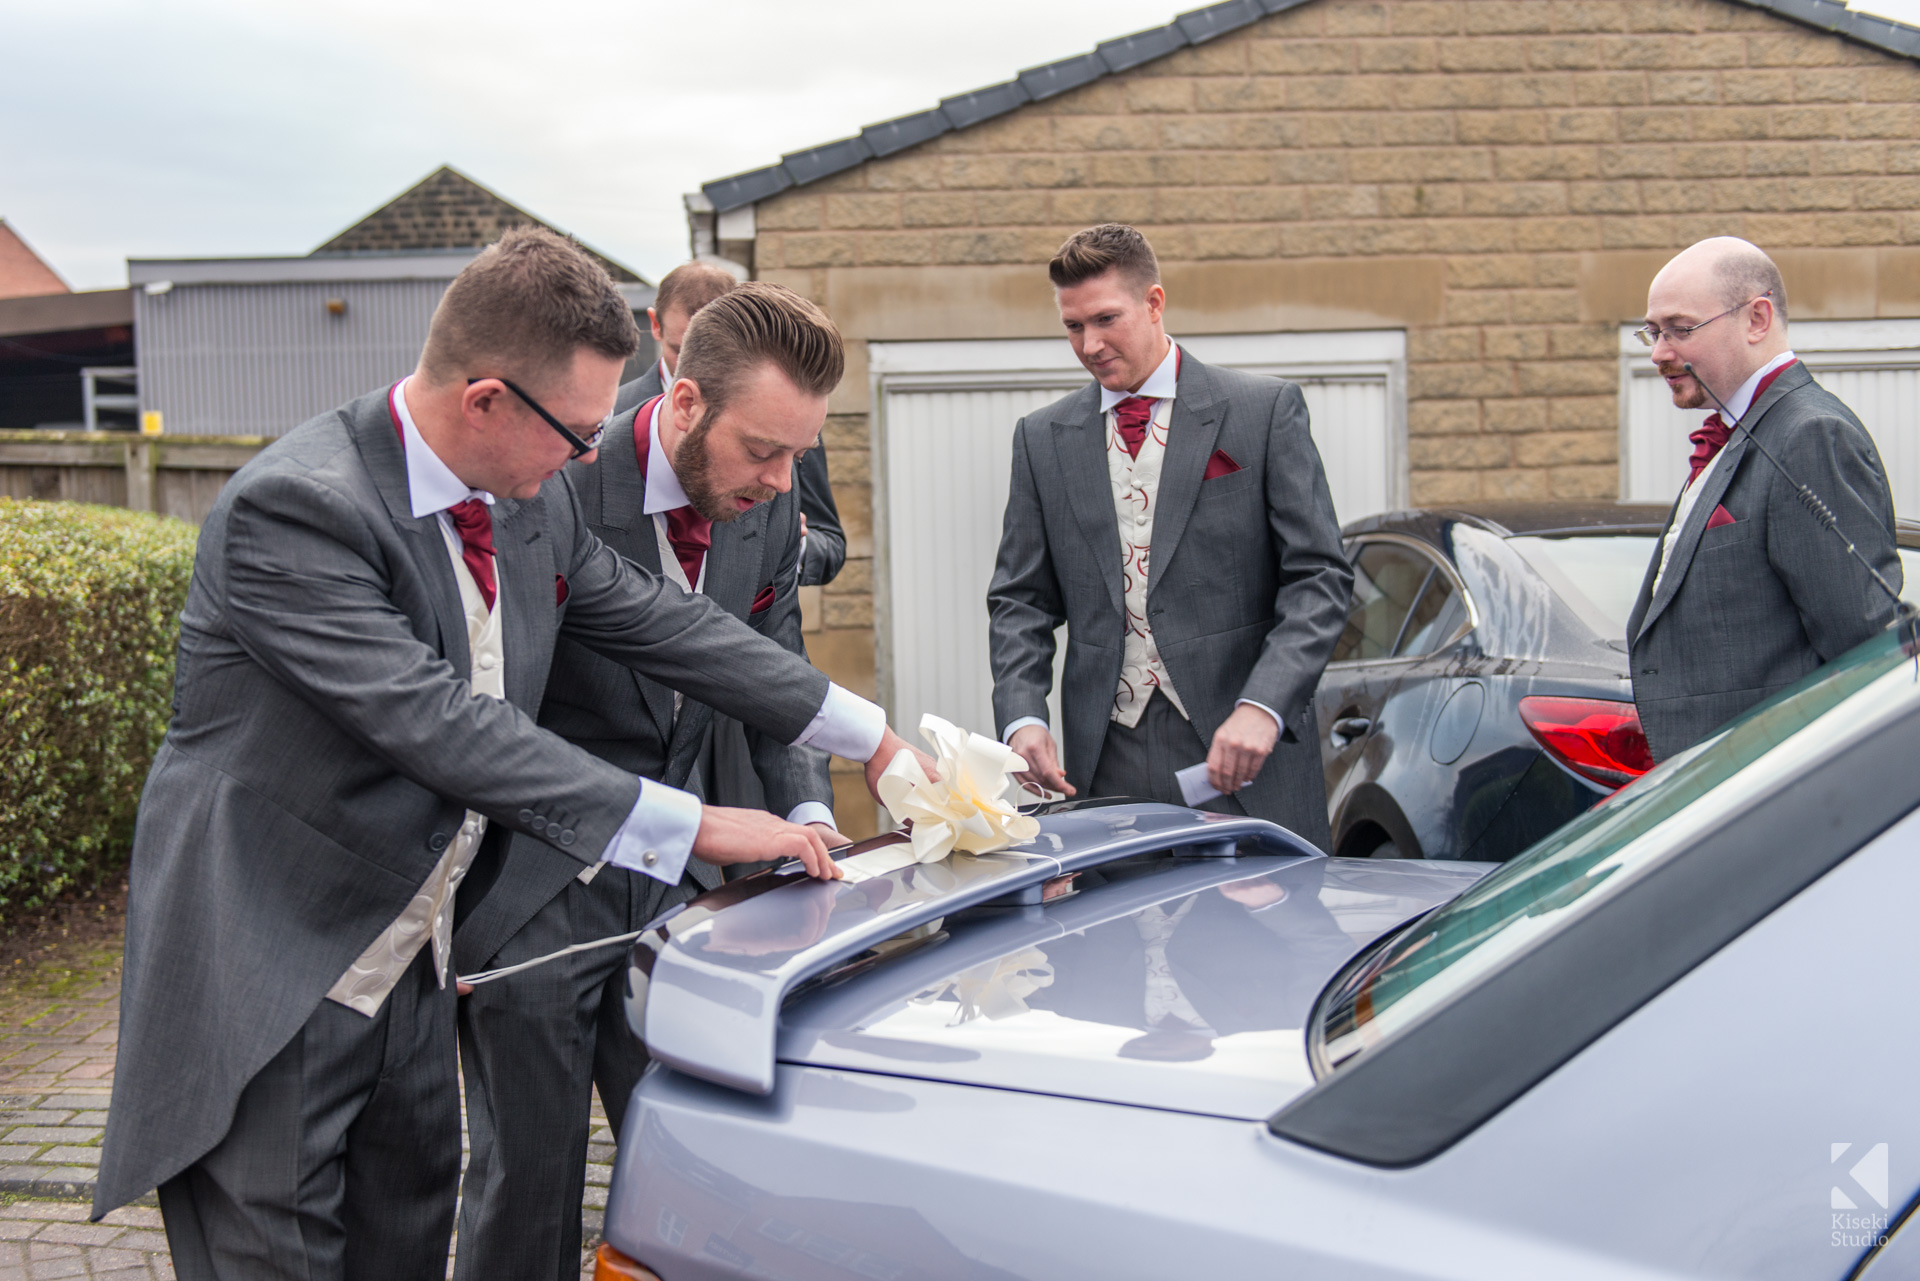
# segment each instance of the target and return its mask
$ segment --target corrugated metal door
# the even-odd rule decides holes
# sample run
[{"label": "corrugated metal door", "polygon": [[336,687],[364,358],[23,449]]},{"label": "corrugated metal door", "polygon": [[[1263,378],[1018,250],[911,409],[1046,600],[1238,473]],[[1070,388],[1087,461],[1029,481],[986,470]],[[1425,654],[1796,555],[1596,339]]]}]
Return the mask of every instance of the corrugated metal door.
[{"label": "corrugated metal door", "polygon": [[[1820,383],[1849,406],[1872,435],[1888,475],[1897,512],[1920,511],[1920,322],[1912,321],[1800,322],[1789,329],[1794,349]],[[1675,409],[1664,381],[1652,367],[1646,350],[1625,326],[1621,334],[1622,497],[1630,501],[1672,502],[1688,475],[1689,433],[1700,426],[1704,411]]]},{"label": "corrugated metal door", "polygon": [[[896,724],[912,730],[927,711],[983,733],[994,734],[985,596],[997,552],[1007,494],[1013,426],[1021,417],[1086,384],[1086,378],[1063,341],[870,344],[882,466],[879,666],[881,690]],[[1293,379],[1301,385],[1342,522],[1405,502],[1403,339],[1395,334],[1204,336],[1182,344],[1208,362]],[[1059,721],[1056,691],[1052,720]]]}]

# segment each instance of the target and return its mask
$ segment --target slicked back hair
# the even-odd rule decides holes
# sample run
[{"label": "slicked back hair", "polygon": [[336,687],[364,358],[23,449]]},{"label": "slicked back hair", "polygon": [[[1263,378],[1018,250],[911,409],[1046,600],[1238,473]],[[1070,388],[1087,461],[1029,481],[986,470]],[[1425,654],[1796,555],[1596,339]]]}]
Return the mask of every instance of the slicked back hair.
[{"label": "slicked back hair", "polygon": [[1074,234],[1064,242],[1049,263],[1049,275],[1055,288],[1077,285],[1111,270],[1116,272],[1143,296],[1154,285],[1161,282],[1156,255],[1144,235],[1130,225],[1110,223],[1087,228]]},{"label": "slicked back hair", "polygon": [[746,380],[765,364],[773,364],[799,389],[811,395],[827,395],[840,383],[845,367],[844,343],[835,325],[821,308],[786,287],[755,280],[737,285],[694,314],[683,338],[675,376],[697,383],[707,408],[705,421],[711,422]]},{"label": "slicked back hair", "polygon": [[1746,250],[1729,253],[1717,264],[1716,277],[1726,308],[1737,307],[1764,294],[1769,294],[1779,320],[1784,324],[1788,318],[1787,297],[1783,279],[1776,265],[1767,254],[1756,246],[1749,245]]},{"label": "slicked back hair", "polygon": [[708,262],[692,261],[676,267],[661,279],[652,307],[656,317],[664,318],[671,309],[679,306],[689,318],[719,297],[737,287],[740,283],[733,275],[722,268]]},{"label": "slicked back hair", "polygon": [[630,358],[638,348],[639,332],[630,309],[605,269],[572,241],[542,227],[524,226],[508,230],[461,271],[442,297],[432,319],[421,362],[428,376],[442,384],[469,377],[496,376],[527,378],[570,364],[576,352],[583,348],[620,361]]}]

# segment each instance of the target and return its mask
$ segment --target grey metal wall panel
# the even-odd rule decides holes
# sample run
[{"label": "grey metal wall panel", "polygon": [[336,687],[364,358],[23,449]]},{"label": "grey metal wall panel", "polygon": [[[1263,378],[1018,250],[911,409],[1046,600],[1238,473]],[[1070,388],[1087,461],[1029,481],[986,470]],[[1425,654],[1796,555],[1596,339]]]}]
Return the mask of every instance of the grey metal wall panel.
[{"label": "grey metal wall panel", "polygon": [[[135,336],[142,411],[161,411],[167,435],[277,435],[366,391],[398,379],[414,369],[433,311],[448,283],[431,279],[255,285],[178,285],[157,296],[135,289]],[[330,315],[325,304],[330,297],[345,300],[344,315]]]}]

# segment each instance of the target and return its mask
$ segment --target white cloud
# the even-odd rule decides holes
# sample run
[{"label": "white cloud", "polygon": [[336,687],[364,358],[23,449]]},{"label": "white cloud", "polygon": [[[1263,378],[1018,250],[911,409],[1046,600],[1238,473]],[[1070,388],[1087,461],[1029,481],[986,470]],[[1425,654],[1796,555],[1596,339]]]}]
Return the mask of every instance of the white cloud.
[{"label": "white cloud", "polygon": [[709,0],[695,5],[564,0],[537,7],[486,0],[455,6],[418,0],[335,0],[324,6],[280,0],[69,0],[59,5],[0,0],[0,18],[16,56],[0,89],[0,211],[78,288],[123,284],[125,257],[305,252],[446,162],[640,271],[656,277],[687,252],[680,195],[709,180],[776,161],[783,152],[810,146],[1171,18],[1171,0],[974,0],[966,5],[854,0],[804,6],[778,0]]}]

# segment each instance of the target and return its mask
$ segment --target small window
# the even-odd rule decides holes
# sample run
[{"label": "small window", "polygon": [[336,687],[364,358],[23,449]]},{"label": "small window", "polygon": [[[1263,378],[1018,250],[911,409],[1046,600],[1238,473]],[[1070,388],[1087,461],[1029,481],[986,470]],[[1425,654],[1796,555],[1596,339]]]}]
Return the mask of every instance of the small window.
[{"label": "small window", "polygon": [[1451,639],[1465,618],[1464,606],[1459,594],[1443,574],[1434,572],[1409,617],[1396,652],[1396,656],[1409,657],[1423,656],[1435,652]]},{"label": "small window", "polygon": [[1354,558],[1355,580],[1347,624],[1332,656],[1332,661],[1360,661],[1392,657],[1411,612],[1431,576],[1437,576],[1434,563],[1414,550],[1386,542],[1363,542]]}]

